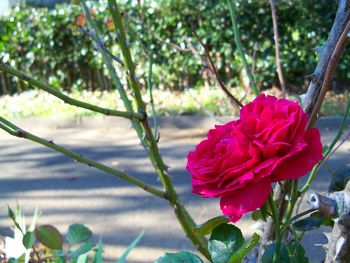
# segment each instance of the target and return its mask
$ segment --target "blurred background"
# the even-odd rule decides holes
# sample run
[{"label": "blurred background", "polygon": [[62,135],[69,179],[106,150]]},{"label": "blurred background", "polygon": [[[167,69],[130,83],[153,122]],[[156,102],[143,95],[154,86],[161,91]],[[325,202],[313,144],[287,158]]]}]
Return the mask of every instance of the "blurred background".
[{"label": "blurred background", "polygon": [[[225,1],[207,0],[152,0],[125,0],[119,1],[124,14],[128,36],[138,71],[138,77],[147,94],[148,64],[152,56],[153,63],[153,78],[155,101],[161,114],[178,114],[207,113],[215,115],[230,115],[231,108],[220,93],[194,53],[193,48],[203,56],[203,50],[193,35],[189,22],[191,18],[201,39],[208,45],[212,56],[221,78],[229,86],[238,98],[249,101],[248,80],[235,47],[231,22]],[[55,87],[76,96],[91,100],[97,96],[109,106],[122,107],[116,98],[111,101],[110,95],[115,89],[100,56],[90,38],[78,30],[78,25],[86,28],[85,19],[79,6],[73,5],[72,1],[44,0],[1,0],[0,5],[0,55],[6,62],[19,69],[28,72]],[[282,64],[287,84],[287,91],[290,96],[304,93],[310,80],[306,76],[312,73],[317,62],[317,50],[325,41],[335,16],[337,4],[331,0],[313,0],[307,1],[281,0],[277,2]],[[258,88],[262,90],[279,90],[279,83],[276,71],[274,41],[270,6],[268,1],[250,0],[240,0],[236,2],[241,37],[249,64],[252,68]],[[50,115],[52,110],[30,108],[25,111],[9,105],[12,101],[8,95],[16,96],[16,101],[31,101],[36,105],[47,99],[37,91],[33,92],[29,85],[0,71],[0,106],[11,110],[4,114],[22,117],[29,115]],[[347,49],[339,65],[331,90],[323,107],[323,113],[327,115],[336,115],[341,114],[347,99],[350,83],[350,54]],[[90,12],[103,34],[103,42],[118,58],[120,51],[116,43],[116,36],[113,23],[106,9],[106,1],[89,1]],[[177,97],[181,102],[176,103],[164,98]],[[89,114],[85,112],[74,112],[73,114]],[[123,69],[117,68],[123,76]]]}]

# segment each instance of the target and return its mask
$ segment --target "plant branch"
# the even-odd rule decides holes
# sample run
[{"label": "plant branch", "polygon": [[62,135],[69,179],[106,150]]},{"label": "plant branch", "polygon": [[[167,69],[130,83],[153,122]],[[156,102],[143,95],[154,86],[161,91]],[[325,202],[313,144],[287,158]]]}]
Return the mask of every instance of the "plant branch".
[{"label": "plant branch", "polygon": [[251,72],[243,50],[243,47],[240,38],[240,34],[238,28],[237,21],[237,17],[236,13],[232,0],[227,0],[227,2],[229,9],[231,17],[233,30],[234,31],[234,35],[236,46],[242,60],[243,65],[249,79],[250,85],[251,88],[255,96],[259,96],[259,91],[256,86],[254,80],[254,78]]},{"label": "plant branch", "polygon": [[[167,172],[166,166],[159,152],[158,145],[146,118],[140,122],[145,136],[145,141],[149,149],[149,157],[166,191],[169,203],[174,210],[174,212],[179,222],[187,236],[201,253],[207,258],[210,259],[210,255],[207,246],[207,241],[205,238],[193,233],[192,229],[195,225],[194,221],[185,208],[180,202],[171,180],[171,178]],[[108,4],[117,32],[119,45],[122,51],[124,63],[127,69],[127,77],[134,94],[135,99],[139,112],[146,112],[146,106],[142,98],[140,91],[139,84],[136,79],[135,70],[135,64],[133,63],[129,47],[129,43],[127,40],[122,20],[122,16],[115,0],[108,0]]]},{"label": "plant branch", "polygon": [[290,195],[290,199],[288,203],[287,208],[285,215],[285,220],[287,220],[291,217],[294,207],[296,200],[297,202],[298,194],[298,179],[293,179],[291,183],[292,184],[291,186]]},{"label": "plant branch", "polygon": [[[96,46],[103,58],[103,60],[108,70],[113,82],[116,87],[125,107],[128,112],[134,112],[133,106],[126,93],[115,68],[110,57],[103,48],[99,45]],[[94,31],[95,36],[99,39],[101,39],[101,33],[98,28],[93,21],[90,14],[89,10],[86,5],[85,0],[80,0],[80,4],[84,12],[87,19],[87,23],[90,29]],[[144,148],[148,148],[145,143],[142,129],[139,121],[131,120],[133,128],[134,128],[140,141]],[[146,113],[141,113],[144,114]]]},{"label": "plant branch", "polygon": [[205,45],[196,32],[196,31],[192,22],[191,20],[190,22],[192,31],[194,35],[199,42],[203,48],[205,52],[207,60],[209,61],[210,69],[214,75],[216,81],[220,87],[224,92],[230,99],[238,109],[242,107],[243,106],[239,100],[235,98],[225,86],[220,77],[218,74],[217,70],[214,63],[212,59],[207,45]]},{"label": "plant branch", "polygon": [[73,159],[78,162],[86,164],[90,167],[93,167],[97,169],[108,173],[118,177],[132,184],[137,186],[154,195],[163,199],[167,199],[166,193],[151,186],[145,183],[140,180],[125,173],[114,169],[103,164],[84,157],[81,155],[76,153],[56,144],[52,141],[49,141],[27,132],[11,123],[4,118],[0,117],[0,129],[2,129],[11,135],[21,138],[27,139],[35,142],[45,146],[63,154]]},{"label": "plant branch", "polygon": [[132,90],[134,94],[137,107],[139,111],[145,111],[145,105],[142,98],[136,78],[135,71],[136,67],[132,60],[131,54],[129,48],[130,42],[127,40],[125,31],[123,25],[122,18],[118,7],[115,0],[108,0],[108,4],[109,8],[111,14],[115,25],[117,29],[117,39],[123,55],[123,62],[127,69],[127,75],[128,81]]},{"label": "plant branch", "polygon": [[324,158],[322,161],[315,165],[303,187],[301,188],[299,192],[303,195],[309,188],[317,173],[322,165],[323,164],[327,161],[333,149],[341,137],[344,131],[345,126],[347,122],[347,119],[349,115],[350,111],[350,100],[349,98],[344,114],[343,118],[337,133],[330,145],[327,148],[324,152]]},{"label": "plant branch", "polygon": [[275,232],[276,240],[276,244],[274,253],[273,258],[273,263],[275,263],[279,262],[279,257],[280,259],[279,253],[280,255],[280,250],[282,238],[280,230],[280,221],[278,217],[278,213],[277,213],[273,198],[273,194],[271,192],[268,198],[268,201],[271,209],[273,221],[274,221]]},{"label": "plant branch", "polygon": [[149,56],[149,68],[147,81],[149,92],[150,97],[150,101],[152,113],[153,124],[154,136],[157,142],[159,139],[159,133],[158,128],[159,130],[158,119],[158,115],[155,107],[153,95],[153,84],[152,80],[153,72],[152,68],[153,66],[153,58],[151,53]]},{"label": "plant branch", "polygon": [[321,107],[323,101],[327,92],[329,89],[336,67],[340,59],[343,52],[348,39],[348,34],[350,30],[350,21],[349,19],[337,43],[328,63],[327,68],[325,72],[324,79],[316,102],[313,107],[307,124],[306,129],[308,129],[312,127],[316,121],[318,113]]},{"label": "plant branch", "polygon": [[281,228],[281,232],[284,233],[284,232],[288,227],[290,224],[292,222],[312,212],[317,211],[317,209],[313,208],[311,209],[309,209],[304,211],[299,214],[298,214],[284,222],[284,223]]},{"label": "plant branch", "polygon": [[[334,54],[335,48],[340,39],[343,32],[348,23],[350,15],[350,0],[339,0],[339,4],[335,19],[332,27],[327,39],[325,45],[317,48],[319,55],[319,60],[315,69],[312,75],[311,81],[309,86],[307,92],[301,96],[303,107],[307,113],[311,114],[313,110],[315,105],[319,99],[320,92],[324,82],[326,72],[329,66],[330,61],[332,54],[340,56],[341,52]],[[324,88],[328,88],[326,84]],[[335,63],[334,59],[332,63]],[[332,70],[330,66],[329,70]]]},{"label": "plant branch", "polygon": [[141,120],[145,118],[145,115],[141,113],[130,112],[120,111],[104,108],[88,103],[72,98],[64,94],[57,89],[43,82],[37,80],[32,77],[24,72],[18,70],[0,61],[0,71],[2,71],[17,77],[18,78],[31,84],[39,89],[43,90],[60,99],[66,103],[72,105],[110,116],[115,116],[127,118],[132,119],[136,119]]},{"label": "plant branch", "polygon": [[78,26],[79,31],[82,32],[91,38],[95,43],[97,45],[102,49],[103,49],[105,53],[109,55],[111,59],[112,59],[118,63],[122,66],[124,66],[122,60],[112,54],[106,47],[101,39],[96,36],[96,32],[92,31],[88,29],[84,29],[82,26]]},{"label": "plant branch", "polygon": [[269,0],[271,8],[271,13],[273,24],[275,47],[276,63],[278,76],[281,87],[282,95],[284,98],[286,95],[286,88],[285,79],[283,74],[283,70],[281,60],[279,37],[279,32],[277,18],[277,10],[275,0]]}]

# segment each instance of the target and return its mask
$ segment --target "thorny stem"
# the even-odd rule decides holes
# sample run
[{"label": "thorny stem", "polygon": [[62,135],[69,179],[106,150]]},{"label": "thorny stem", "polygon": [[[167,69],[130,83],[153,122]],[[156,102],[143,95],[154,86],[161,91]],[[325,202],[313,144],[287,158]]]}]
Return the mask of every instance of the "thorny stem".
[{"label": "thorny stem", "polygon": [[319,60],[316,67],[314,71],[311,75],[311,81],[308,88],[307,92],[301,96],[304,110],[310,115],[316,103],[319,98],[320,91],[324,82],[326,72],[328,67],[330,63],[330,59],[335,50],[335,48],[350,18],[350,0],[339,0],[337,12],[331,29],[327,39],[326,43],[322,46],[317,47],[318,54]]},{"label": "thorny stem", "polygon": [[137,82],[135,73],[136,65],[133,63],[129,47],[131,43],[127,40],[121,16],[119,9],[115,0],[108,0],[108,4],[110,12],[117,30],[117,39],[123,55],[123,62],[127,69],[127,77],[131,88],[134,94],[137,107],[139,111],[145,111],[145,105],[142,99],[141,93]]},{"label": "thorny stem", "polygon": [[[310,114],[314,107],[317,102],[319,103],[323,101],[323,99],[319,98],[320,90],[324,84],[323,79],[325,79],[326,70],[328,69],[331,55],[334,53],[336,46],[349,20],[350,15],[349,0],[340,0],[336,16],[331,30],[326,41],[325,45],[318,48],[319,52],[319,60],[317,65],[312,76],[312,80],[308,88],[307,93],[301,96],[302,100],[303,107],[306,112]],[[318,163],[313,169],[306,183],[301,190],[300,193],[304,194],[309,187],[321,163]],[[267,240],[271,235],[271,229],[269,228],[264,231],[262,240]],[[311,127],[314,121],[313,119],[310,119],[310,124],[307,126]],[[338,55],[342,54],[340,51]]]},{"label": "thorny stem", "polygon": [[115,110],[104,108],[88,103],[72,98],[64,94],[57,89],[47,84],[37,80],[33,78],[29,75],[24,72],[18,70],[0,61],[0,71],[6,72],[12,75],[17,77],[22,80],[27,82],[32,85],[51,94],[56,97],[68,104],[83,108],[109,116],[115,116],[127,118],[132,119],[136,119],[141,120],[145,118],[144,114],[133,112],[127,112]]},{"label": "thorny stem", "polygon": [[275,47],[276,63],[278,76],[281,87],[282,95],[282,97],[285,97],[286,93],[286,88],[285,79],[283,74],[283,70],[281,60],[279,37],[279,32],[277,18],[277,11],[276,4],[274,0],[269,0],[271,8],[271,13],[273,24]]},{"label": "thorny stem", "polygon": [[349,114],[350,110],[350,100],[349,98],[344,114],[343,118],[337,133],[332,142],[327,148],[324,152],[324,159],[316,165],[313,168],[307,180],[304,185],[300,190],[300,194],[304,194],[309,188],[316,175],[320,168],[323,163],[329,158],[330,154],[337,143],[341,137],[343,133],[345,126],[347,122],[347,118]]},{"label": "thorny stem", "polygon": [[215,76],[216,81],[224,92],[234,104],[237,108],[238,110],[243,106],[241,102],[231,94],[229,90],[226,88],[223,82],[218,74],[217,70],[214,63],[212,59],[207,45],[205,45],[196,32],[196,31],[192,22],[191,20],[190,22],[191,24],[191,28],[193,33],[203,48],[205,52],[207,60],[209,61],[211,71],[212,71]]},{"label": "thorny stem", "polygon": [[[141,121],[141,125],[145,136],[145,140],[149,148],[149,156],[156,171],[166,191],[169,203],[173,208],[176,216],[187,236],[203,255],[210,260],[210,255],[207,248],[207,240],[199,235],[195,234],[192,230],[195,225],[193,220],[185,208],[180,202],[164,163],[162,157],[159,152],[157,142],[147,121],[147,119]],[[108,0],[108,5],[117,31],[118,41],[122,51],[124,64],[126,65],[127,70],[128,80],[133,91],[138,110],[141,112],[146,112],[146,107],[141,95],[139,85],[136,79],[135,70],[135,65],[132,60],[129,47],[129,43],[126,38],[122,20],[122,16],[115,0]]]},{"label": "thorny stem", "polygon": [[317,115],[321,107],[323,101],[327,92],[328,91],[337,65],[340,59],[348,39],[348,34],[350,30],[350,20],[349,20],[338,41],[332,54],[328,64],[322,85],[320,92],[317,99],[316,103],[313,108],[307,124],[306,129],[307,129],[311,128],[314,124],[317,118]]},{"label": "thorny stem", "polygon": [[68,156],[78,162],[84,163],[91,167],[93,167],[118,177],[124,180],[141,188],[150,193],[163,199],[167,199],[166,194],[162,191],[155,188],[123,172],[114,169],[103,164],[84,157],[81,155],[76,153],[69,150],[64,147],[58,145],[51,141],[46,140],[23,130],[11,123],[7,120],[1,117],[0,118],[0,129],[4,130],[10,134],[17,137],[27,139],[43,145],[54,150],[62,153]]},{"label": "thorny stem", "polygon": [[[159,129],[158,122],[158,117],[154,102],[153,93],[153,54],[151,50],[150,45],[151,45],[150,40],[147,40],[146,44],[144,47],[144,52],[145,54],[148,58],[148,67],[147,86],[149,90],[150,100],[151,109],[152,113],[153,125],[153,132],[156,142],[160,141],[159,140],[159,136],[158,127]],[[141,21],[141,26],[143,31],[149,31],[149,29],[145,27],[147,25],[142,13],[141,4],[140,2],[139,4],[139,13]],[[127,21],[126,18],[124,21],[128,22]],[[142,42],[141,38],[140,41]]]},{"label": "thorny stem", "polygon": [[260,93],[255,84],[253,75],[252,74],[249,67],[244,53],[242,44],[240,38],[240,34],[238,29],[236,12],[234,7],[233,4],[232,0],[227,0],[227,2],[229,9],[231,17],[233,30],[234,32],[234,37],[237,49],[239,53],[242,60],[243,65],[249,79],[250,85],[251,88],[255,96],[258,96],[259,94]]},{"label": "thorny stem", "polygon": [[[98,50],[102,56],[105,64],[106,65],[113,82],[117,89],[127,111],[134,112],[131,102],[128,98],[126,93],[115,68],[110,57],[106,52],[100,45],[96,45]],[[86,16],[88,25],[95,35],[97,39],[101,39],[101,34],[98,28],[93,21],[90,14],[89,10],[86,5],[85,0],[80,0],[80,4]],[[140,124],[137,120],[132,120],[132,125],[136,132],[143,146],[146,147],[144,142],[142,129]]]}]

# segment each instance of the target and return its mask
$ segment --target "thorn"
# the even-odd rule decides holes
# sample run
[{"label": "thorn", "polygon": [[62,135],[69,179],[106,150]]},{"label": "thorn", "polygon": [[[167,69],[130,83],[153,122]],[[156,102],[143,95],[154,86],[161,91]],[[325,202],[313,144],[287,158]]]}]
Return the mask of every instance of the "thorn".
[{"label": "thorn", "polygon": [[323,51],[325,47],[324,45],[320,45],[322,46],[318,46],[311,49],[312,50],[317,52],[318,56],[319,59],[320,57],[321,56]]},{"label": "thorn", "polygon": [[316,74],[315,73],[311,73],[313,74],[306,75],[304,78],[308,80],[311,80],[313,83],[316,79]]},{"label": "thorn", "polygon": [[160,133],[159,131],[156,135],[156,138],[155,139],[157,143],[159,142],[160,138]]},{"label": "thorn", "polygon": [[174,204],[173,207],[175,211],[179,209],[178,208],[176,204]]},{"label": "thorn", "polygon": [[126,38],[125,43],[126,47],[129,48],[130,47],[130,43]]},{"label": "thorn", "polygon": [[324,232],[323,233],[326,237],[329,244],[331,241],[331,233],[328,233]]},{"label": "thorn", "polygon": [[164,164],[165,171],[168,172],[169,168],[170,168],[172,167],[166,164]]}]

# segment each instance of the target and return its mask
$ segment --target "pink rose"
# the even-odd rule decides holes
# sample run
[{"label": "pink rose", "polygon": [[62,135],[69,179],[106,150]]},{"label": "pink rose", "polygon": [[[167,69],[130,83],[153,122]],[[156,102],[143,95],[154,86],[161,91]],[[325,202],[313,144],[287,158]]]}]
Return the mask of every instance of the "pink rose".
[{"label": "pink rose", "polygon": [[322,159],[322,146],[320,140],[320,134],[318,128],[312,128],[306,131],[307,115],[297,103],[262,94],[257,97],[254,101],[242,107],[239,119],[222,125],[218,125],[207,133],[208,138],[197,145],[195,150],[190,152],[187,157],[187,170],[191,173],[193,192],[206,197],[221,197],[220,204],[223,214],[229,216],[231,222],[236,222],[241,218],[242,214],[253,211],[262,206],[268,197],[272,183],[285,180],[298,178],[305,175],[316,163]]}]

